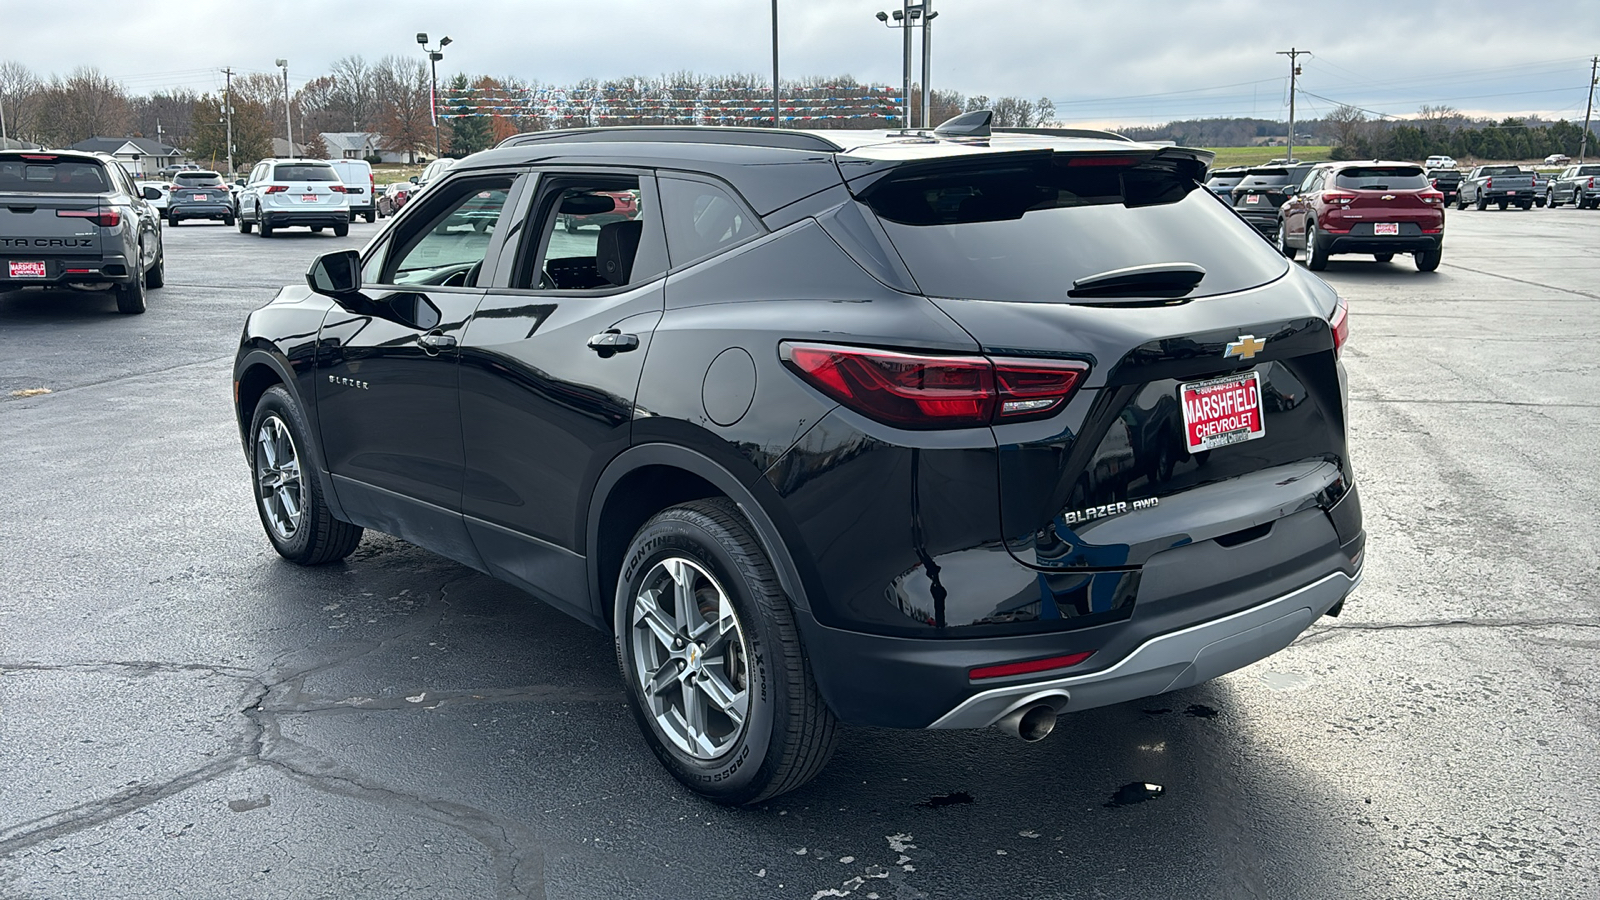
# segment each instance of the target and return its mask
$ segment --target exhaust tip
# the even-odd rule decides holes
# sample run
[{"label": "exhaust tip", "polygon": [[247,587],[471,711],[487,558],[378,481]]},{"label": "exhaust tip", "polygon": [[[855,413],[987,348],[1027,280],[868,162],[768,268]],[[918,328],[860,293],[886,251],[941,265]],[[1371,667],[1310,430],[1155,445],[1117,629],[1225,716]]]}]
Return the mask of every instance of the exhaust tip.
[{"label": "exhaust tip", "polygon": [[1038,703],[1014,711],[1003,717],[995,723],[995,727],[1028,743],[1038,742],[1051,734],[1056,724],[1057,714],[1055,707],[1047,703]]}]

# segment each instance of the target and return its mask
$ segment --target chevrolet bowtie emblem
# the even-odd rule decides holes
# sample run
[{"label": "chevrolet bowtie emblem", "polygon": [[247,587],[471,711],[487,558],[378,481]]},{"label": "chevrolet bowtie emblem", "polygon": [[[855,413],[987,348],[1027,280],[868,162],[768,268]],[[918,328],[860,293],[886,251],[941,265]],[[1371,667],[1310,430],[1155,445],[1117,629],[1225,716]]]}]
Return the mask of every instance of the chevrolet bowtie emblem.
[{"label": "chevrolet bowtie emblem", "polygon": [[1388,201],[1396,199],[1396,195],[1391,194],[1387,194],[1382,197],[1383,201]]},{"label": "chevrolet bowtie emblem", "polygon": [[1241,335],[1237,341],[1228,343],[1225,350],[1224,357],[1229,358],[1236,357],[1243,360],[1249,360],[1253,358],[1264,349],[1265,339],[1257,339],[1252,335]]}]

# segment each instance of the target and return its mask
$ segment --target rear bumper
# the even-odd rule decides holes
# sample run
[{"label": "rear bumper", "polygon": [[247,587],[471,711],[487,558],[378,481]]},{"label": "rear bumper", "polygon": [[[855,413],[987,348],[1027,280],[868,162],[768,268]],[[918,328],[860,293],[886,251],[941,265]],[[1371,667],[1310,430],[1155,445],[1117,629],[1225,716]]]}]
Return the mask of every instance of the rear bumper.
[{"label": "rear bumper", "polygon": [[208,203],[188,203],[168,204],[168,217],[179,219],[201,218],[208,219],[223,219],[234,215],[231,203],[206,202]]},{"label": "rear bumper", "polygon": [[122,254],[114,254],[85,258],[45,258],[46,276],[10,279],[8,261],[15,259],[29,259],[26,255],[0,255],[0,291],[16,290],[24,287],[55,286],[74,284],[130,283],[135,269]]},{"label": "rear bumper", "polygon": [[1410,253],[1436,250],[1442,246],[1443,234],[1414,236],[1339,235],[1324,233],[1319,235],[1319,240],[1326,246],[1328,254],[1365,253]]},{"label": "rear bumper", "polygon": [[1353,578],[1339,571],[1303,587],[1234,614],[1151,639],[1110,668],[1098,672],[993,688],[972,696],[929,725],[932,729],[986,728],[1017,708],[1047,703],[1064,713],[1114,704],[1186,688],[1246,666],[1282,650],[1318,618],[1343,601],[1361,581],[1359,570]]},{"label": "rear bumper", "polygon": [[263,211],[262,222],[272,228],[300,226],[332,226],[349,225],[350,215],[347,209],[337,211],[279,212]]}]

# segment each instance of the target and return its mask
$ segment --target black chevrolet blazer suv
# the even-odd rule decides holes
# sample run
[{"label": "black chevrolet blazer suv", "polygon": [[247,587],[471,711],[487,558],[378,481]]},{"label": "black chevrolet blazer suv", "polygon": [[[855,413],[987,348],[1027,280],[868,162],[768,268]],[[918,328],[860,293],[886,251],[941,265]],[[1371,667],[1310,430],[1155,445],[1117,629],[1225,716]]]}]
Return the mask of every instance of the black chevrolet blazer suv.
[{"label": "black chevrolet blazer suv", "polygon": [[[645,737],[665,766],[689,788],[722,803],[753,803],[805,784],[827,761],[840,723],[913,728],[1000,728],[1029,741],[1044,737],[1060,714],[1185,688],[1280,651],[1322,614],[1336,614],[1360,577],[1364,536],[1349,457],[1343,366],[1347,307],[1324,282],[1289,263],[1203,185],[1211,154],[1080,131],[1004,132],[977,112],[928,132],[827,132],[691,127],[583,129],[522,135],[463,160],[402,212],[365,250],[331,253],[247,320],[235,367],[237,416],[266,535],[281,555],[304,566],[335,562],[353,551],[367,528],[395,535],[505,581],[613,635],[624,686]],[[559,223],[614,210],[622,193],[635,197],[631,218],[569,231]]]}]

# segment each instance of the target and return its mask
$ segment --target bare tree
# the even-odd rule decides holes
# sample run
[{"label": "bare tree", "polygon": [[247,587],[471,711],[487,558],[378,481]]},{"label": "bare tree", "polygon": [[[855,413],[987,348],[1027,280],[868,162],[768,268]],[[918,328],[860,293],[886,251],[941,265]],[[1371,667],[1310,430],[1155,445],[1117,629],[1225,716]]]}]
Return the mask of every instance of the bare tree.
[{"label": "bare tree", "polygon": [[359,55],[352,55],[340,59],[333,64],[331,74],[334,84],[332,109],[343,119],[337,131],[349,130],[356,131],[368,129],[377,118],[378,110],[375,100],[374,69]]},{"label": "bare tree", "polygon": [[373,68],[373,84],[379,111],[377,123],[384,149],[408,154],[412,162],[416,162],[416,154],[433,147],[434,135],[430,106],[428,67],[422,61],[394,55],[389,55],[380,60]]},{"label": "bare tree", "polygon": [[120,84],[93,67],[79,67],[64,79],[55,76],[43,93],[37,116],[39,134],[50,144],[65,146],[96,136],[124,136],[132,123],[127,95]]},{"label": "bare tree", "polygon": [[1368,126],[1368,120],[1365,112],[1353,106],[1343,104],[1323,119],[1325,124],[1333,134],[1336,145],[1348,148],[1352,147],[1358,139],[1364,135]]},{"label": "bare tree", "polygon": [[6,136],[19,137],[29,136],[35,133],[34,119],[43,85],[30,69],[19,62],[8,60],[0,63],[0,117],[6,124]]},{"label": "bare tree", "polygon": [[194,107],[199,98],[197,94],[187,89],[180,89],[169,93],[159,92],[148,96],[131,98],[130,103],[132,126],[135,133],[144,137],[157,138],[170,145],[188,150],[192,142],[192,126],[194,115]]}]

